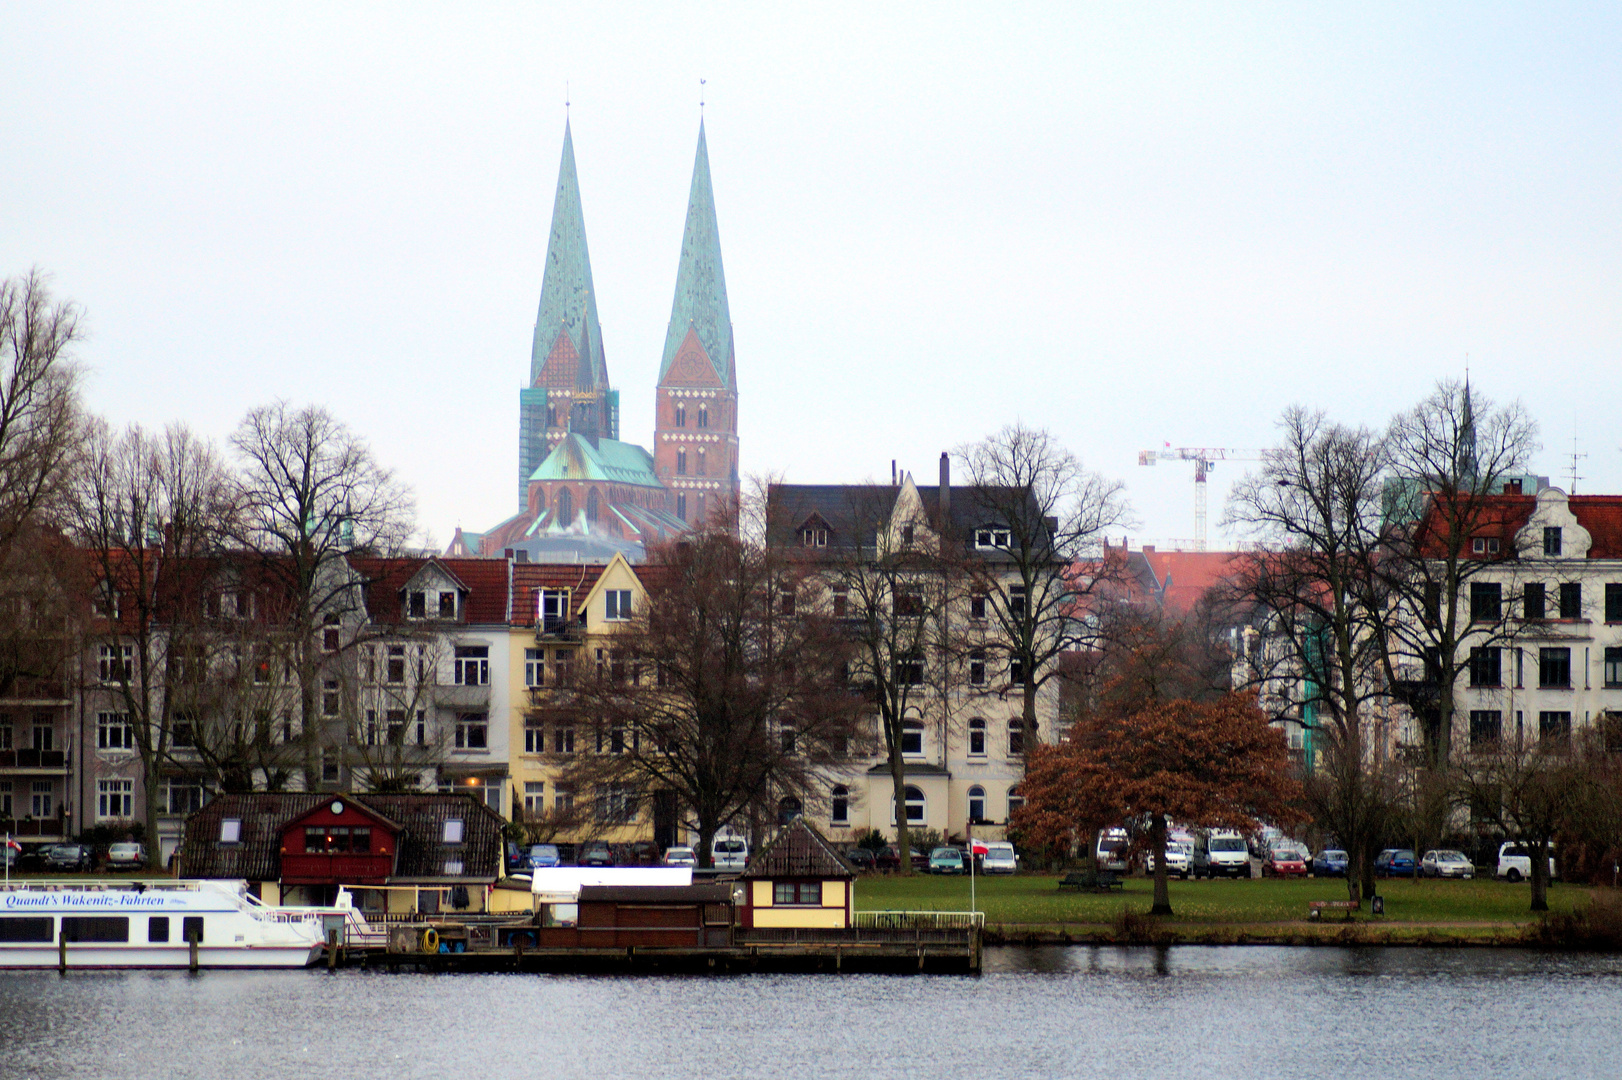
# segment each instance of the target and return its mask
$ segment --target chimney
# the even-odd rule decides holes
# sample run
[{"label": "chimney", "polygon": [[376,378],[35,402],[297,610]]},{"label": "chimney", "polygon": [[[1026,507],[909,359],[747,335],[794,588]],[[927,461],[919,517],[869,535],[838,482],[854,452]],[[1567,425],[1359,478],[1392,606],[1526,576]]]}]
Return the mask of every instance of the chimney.
[{"label": "chimney", "polygon": [[892,487],[897,486],[898,482],[897,473],[897,466],[896,459],[892,459],[892,474],[891,485]]},{"label": "chimney", "polygon": [[950,462],[948,452],[942,452],[940,456],[939,469],[939,529],[944,532],[951,525],[951,493]]}]

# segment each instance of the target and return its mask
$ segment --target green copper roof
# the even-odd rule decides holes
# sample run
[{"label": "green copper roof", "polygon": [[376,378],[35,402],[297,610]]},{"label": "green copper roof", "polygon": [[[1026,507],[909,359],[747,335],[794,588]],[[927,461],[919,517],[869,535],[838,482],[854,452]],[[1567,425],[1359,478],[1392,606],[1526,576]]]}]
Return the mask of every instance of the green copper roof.
[{"label": "green copper roof", "polygon": [[567,333],[578,355],[591,358],[578,382],[605,389],[608,383],[579,190],[570,127],[566,124],[538,315],[533,338],[530,384],[537,379],[560,331]]},{"label": "green copper roof", "polygon": [[673,305],[660,371],[661,381],[665,378],[690,327],[695,330],[712,363],[723,386],[732,387],[732,333],[704,128],[701,123]]},{"label": "green copper roof", "polygon": [[594,440],[572,432],[552,451],[531,476],[531,480],[593,480],[651,487],[662,487],[655,473],[652,456],[641,447],[605,438]]}]

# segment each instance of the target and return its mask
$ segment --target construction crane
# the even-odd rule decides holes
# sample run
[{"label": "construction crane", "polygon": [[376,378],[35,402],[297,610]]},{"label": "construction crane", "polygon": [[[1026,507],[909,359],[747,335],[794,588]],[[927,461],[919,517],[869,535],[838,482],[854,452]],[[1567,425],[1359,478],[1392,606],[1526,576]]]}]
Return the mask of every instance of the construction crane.
[{"label": "construction crane", "polygon": [[1207,484],[1209,473],[1214,469],[1216,461],[1257,461],[1266,459],[1267,451],[1247,449],[1207,448],[1170,448],[1169,442],[1166,449],[1140,451],[1139,466],[1154,466],[1159,461],[1183,460],[1195,462],[1195,551],[1207,551]]}]

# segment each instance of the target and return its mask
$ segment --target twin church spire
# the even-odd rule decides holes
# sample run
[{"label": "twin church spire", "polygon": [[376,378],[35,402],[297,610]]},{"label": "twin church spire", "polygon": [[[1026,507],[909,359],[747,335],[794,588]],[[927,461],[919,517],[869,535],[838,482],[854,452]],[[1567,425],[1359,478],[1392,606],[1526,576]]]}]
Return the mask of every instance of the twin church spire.
[{"label": "twin church spire", "polygon": [[[654,450],[619,445],[619,397],[608,376],[583,215],[571,127],[566,123],[528,381],[520,396],[519,479],[521,513],[556,516],[556,493],[547,491],[568,475],[565,461],[549,461],[557,452],[574,461],[584,453],[616,456],[623,466],[634,456],[645,477],[631,482],[642,491],[634,500],[640,508],[669,520],[665,532],[702,522],[737,496],[736,397],[733,340],[704,126],[700,127],[670,320],[660,363]],[[590,451],[564,447],[576,437],[586,440]]]}]

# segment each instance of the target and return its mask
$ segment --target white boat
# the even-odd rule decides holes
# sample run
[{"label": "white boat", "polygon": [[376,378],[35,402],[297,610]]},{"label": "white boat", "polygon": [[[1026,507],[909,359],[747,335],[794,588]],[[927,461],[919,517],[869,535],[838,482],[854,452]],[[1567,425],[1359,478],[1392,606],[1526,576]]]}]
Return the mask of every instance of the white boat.
[{"label": "white boat", "polygon": [[[191,963],[191,940],[196,937],[198,968],[303,968],[322,957],[326,921],[334,917],[334,909],[272,907],[247,894],[245,882],[207,881],[134,881],[125,879],[66,883],[15,881],[0,887],[0,968],[55,968],[64,962],[71,968],[188,968]],[[334,928],[342,927],[342,914]]]}]

